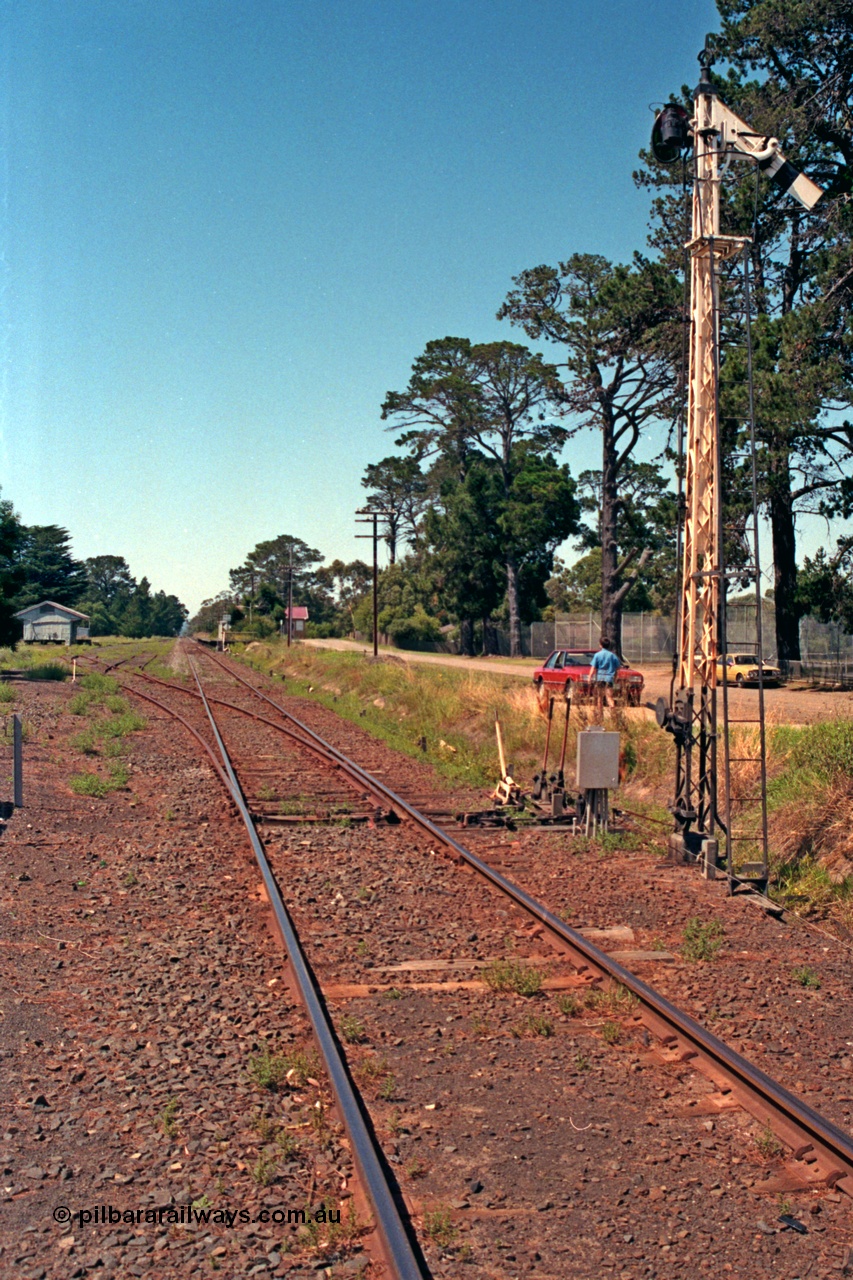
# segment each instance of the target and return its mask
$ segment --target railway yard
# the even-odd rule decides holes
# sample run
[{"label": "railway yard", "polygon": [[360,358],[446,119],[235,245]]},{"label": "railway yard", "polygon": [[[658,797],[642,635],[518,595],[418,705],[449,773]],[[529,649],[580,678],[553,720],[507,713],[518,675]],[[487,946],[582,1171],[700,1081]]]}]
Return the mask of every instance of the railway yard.
[{"label": "railway yard", "polygon": [[[25,720],[25,804],[3,828],[0,1050],[4,1119],[0,1276],[35,1278],[241,1276],[617,1277],[624,1280],[710,1274],[826,1280],[852,1270],[853,955],[850,943],[786,913],[779,918],[628,839],[611,849],[555,828],[457,827],[454,813],[484,807],[484,794],[442,781],[427,762],[404,757],[332,711],[241,664],[179,641],[165,666],[141,642],[119,663],[93,655],[83,682],[16,683],[14,708]],[[304,952],[309,984],[321,993],[312,1015],[295,989],[300,963],[296,939],[279,936],[285,912]],[[68,786],[90,763],[111,786]],[[203,689],[230,759],[224,764],[199,691]],[[317,1049],[326,1040],[342,1059],[329,1068]],[[241,794],[251,815],[256,848],[238,811]]]}]

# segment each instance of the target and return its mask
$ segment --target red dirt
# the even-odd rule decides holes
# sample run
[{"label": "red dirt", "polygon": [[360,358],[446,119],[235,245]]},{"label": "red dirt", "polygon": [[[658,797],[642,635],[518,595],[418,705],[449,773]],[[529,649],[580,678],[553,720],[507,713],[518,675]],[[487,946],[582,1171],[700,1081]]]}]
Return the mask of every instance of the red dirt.
[{"label": "red dirt", "polygon": [[[404,827],[313,826],[262,827],[274,867],[329,1001],[383,1146],[410,1205],[434,1276],[667,1277],[719,1271],[739,1277],[828,1276],[847,1264],[849,1205],[833,1192],[805,1186],[748,1117],[732,1109],[704,1077],[659,1050],[617,1002],[571,1013],[559,996],[589,992],[522,913]],[[316,1275],[317,1253],[290,1229],[70,1228],[50,1220],[56,1205],[145,1204],[200,1198],[253,1211],[262,1202],[298,1207],[326,1192],[339,1200],[350,1169],[339,1137],[321,1138],[304,1125],[321,1088],[265,1095],[247,1078],[247,1060],[264,1042],[286,1048],[305,1039],[304,1021],[277,979],[282,972],[244,837],[188,735],[150,711],[148,729],[129,739],[130,788],[99,801],[74,797],[66,778],[85,763],[70,743],[80,721],[66,712],[70,689],[44,685],[20,691],[31,730],[27,748],[27,809],[11,820],[0,842],[8,920],[1,951],[9,978],[2,999],[0,1074],[9,1111],[0,1273],[67,1278],[82,1274],[185,1276],[220,1262],[225,1274]],[[656,951],[657,959],[627,964],[837,1121],[849,1126],[853,1073],[849,950],[838,942],[767,918],[687,868],[665,867],[640,848],[607,856],[561,832],[466,832],[462,838],[576,926],[623,927],[621,949]],[[273,731],[228,714],[222,720],[237,762],[255,762],[246,784],[255,809],[359,806],[359,798],[326,781]],[[282,697],[279,684],[272,694],[394,788],[444,808],[483,797],[448,795],[426,763],[408,761],[314,703]],[[265,1145],[251,1120],[264,1103],[272,1125],[292,1124],[302,1148],[263,1189],[250,1176]],[[528,997],[493,990],[481,980],[483,964],[517,958],[547,975],[543,992]],[[722,922],[724,947],[714,961],[694,965],[679,957],[684,924],[691,917]],[[157,1125],[171,1097],[179,1101],[174,1138]],[[334,1276],[351,1274],[362,1260],[353,1252],[332,1263]],[[781,1207],[806,1222],[806,1236],[781,1228]],[[802,988],[791,974],[807,964],[821,987]],[[230,685],[227,697],[247,705],[250,695]]]}]

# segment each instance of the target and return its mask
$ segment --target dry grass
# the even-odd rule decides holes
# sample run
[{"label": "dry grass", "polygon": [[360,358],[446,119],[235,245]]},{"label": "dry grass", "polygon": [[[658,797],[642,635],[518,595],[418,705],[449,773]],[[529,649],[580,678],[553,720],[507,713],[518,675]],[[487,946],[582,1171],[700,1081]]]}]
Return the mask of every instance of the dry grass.
[{"label": "dry grass", "polygon": [[[509,772],[524,785],[540,767],[546,732],[546,714],[540,707],[531,682],[472,669],[411,664],[387,654],[375,661],[362,655],[297,646],[288,651],[272,641],[246,646],[243,658],[257,668],[284,680],[289,693],[309,695],[410,755],[428,758],[444,776],[479,786],[493,786],[499,774],[494,715],[499,715]],[[617,708],[607,725],[623,733],[625,775],[634,774],[641,759],[645,778],[669,777],[672,746],[655,724],[629,717]],[[592,723],[592,708],[572,706],[566,765],[567,778],[572,776],[576,752],[576,732]],[[554,768],[560,751],[565,703],[555,701],[549,764]]]},{"label": "dry grass", "polygon": [[851,930],[853,924],[853,720],[836,720],[796,729],[789,726],[774,726],[768,736],[768,799],[771,858],[776,879],[778,896],[788,905],[802,914],[831,918]]},{"label": "dry grass", "polygon": [[[448,779],[491,789],[499,773],[494,714],[499,713],[509,771],[524,786],[541,767],[547,720],[530,683],[478,670],[411,664],[388,654],[375,662],[365,655],[296,647],[289,651],[275,642],[248,645],[244,657],[256,667],[285,680],[288,693],[309,695],[409,755],[427,759]],[[807,911],[853,919],[853,721],[834,721],[798,728],[785,725],[770,715],[767,720],[768,797],[772,861],[781,896]],[[627,808],[662,820],[651,829],[653,848],[662,847],[667,825],[664,806],[671,798],[674,762],[672,740],[653,723],[616,709],[606,724],[622,733],[622,794]],[[733,794],[753,797],[759,790],[760,768],[755,759],[732,763]],[[594,720],[591,706],[572,706],[565,775],[571,785],[576,755],[576,733]],[[759,745],[757,726],[732,726],[732,756],[757,757]],[[759,831],[760,805],[735,805],[735,829]],[[560,748],[565,703],[555,701],[549,765],[555,767]],[[758,850],[741,841],[739,855],[749,861]]]}]

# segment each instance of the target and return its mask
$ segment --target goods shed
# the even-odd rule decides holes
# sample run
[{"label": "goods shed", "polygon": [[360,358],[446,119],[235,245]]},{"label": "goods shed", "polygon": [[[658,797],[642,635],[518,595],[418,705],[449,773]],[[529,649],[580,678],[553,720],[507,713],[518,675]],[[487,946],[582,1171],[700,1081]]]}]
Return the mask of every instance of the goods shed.
[{"label": "goods shed", "polygon": [[51,601],[45,601],[27,607],[13,615],[23,623],[23,638],[25,642],[44,642],[72,644],[89,638],[89,617],[78,611]]}]

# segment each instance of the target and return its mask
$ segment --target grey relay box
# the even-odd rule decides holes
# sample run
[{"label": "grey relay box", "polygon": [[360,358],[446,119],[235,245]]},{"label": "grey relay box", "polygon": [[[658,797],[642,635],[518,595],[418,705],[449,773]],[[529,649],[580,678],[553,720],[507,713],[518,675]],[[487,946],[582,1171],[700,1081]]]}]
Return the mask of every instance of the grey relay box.
[{"label": "grey relay box", "polygon": [[620,741],[620,733],[591,728],[577,733],[577,764],[576,785],[582,790],[614,789],[618,784]]}]

